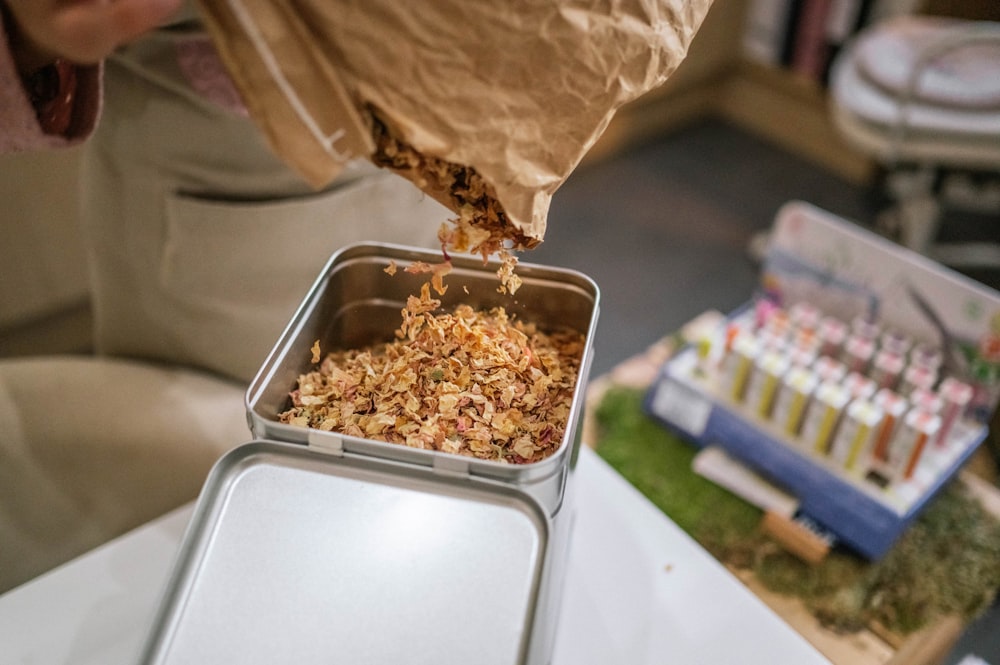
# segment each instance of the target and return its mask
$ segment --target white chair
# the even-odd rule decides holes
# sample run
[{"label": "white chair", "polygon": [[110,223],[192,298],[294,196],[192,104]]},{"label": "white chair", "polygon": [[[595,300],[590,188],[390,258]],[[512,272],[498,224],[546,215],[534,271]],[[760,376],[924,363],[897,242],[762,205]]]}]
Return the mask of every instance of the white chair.
[{"label": "white chair", "polygon": [[938,238],[948,210],[970,210],[987,215],[995,225],[989,236],[1000,239],[1000,23],[925,16],[904,16],[882,22],[864,30],[840,53],[831,70],[830,105],[834,123],[852,145],[875,158],[886,170],[886,191],[893,204],[878,217],[877,227],[906,246],[954,268],[1000,267],[1000,242],[986,241],[943,243]]}]

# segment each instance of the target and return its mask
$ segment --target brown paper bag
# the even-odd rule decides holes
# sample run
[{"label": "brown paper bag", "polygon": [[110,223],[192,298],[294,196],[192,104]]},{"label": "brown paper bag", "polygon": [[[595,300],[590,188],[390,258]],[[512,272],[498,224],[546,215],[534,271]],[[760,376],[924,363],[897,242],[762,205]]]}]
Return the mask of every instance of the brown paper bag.
[{"label": "brown paper bag", "polygon": [[394,169],[462,216],[490,217],[489,223],[509,226],[506,237],[528,247],[543,239],[550,198],[600,136],[619,107],[661,84],[679,65],[712,0],[619,0],[602,4],[580,0],[510,0],[503,2],[440,0],[198,0],[208,29],[254,120],[266,134],[276,153],[318,188],[331,181],[350,160],[363,157]]}]

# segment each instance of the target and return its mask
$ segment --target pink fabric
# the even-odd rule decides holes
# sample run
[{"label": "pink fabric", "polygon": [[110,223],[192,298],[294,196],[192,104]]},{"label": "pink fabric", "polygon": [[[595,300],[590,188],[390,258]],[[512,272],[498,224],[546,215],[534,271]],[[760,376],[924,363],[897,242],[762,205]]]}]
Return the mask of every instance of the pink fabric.
[{"label": "pink fabric", "polygon": [[38,122],[35,111],[26,93],[13,61],[6,29],[0,16],[0,98],[0,153],[13,152],[69,146],[81,142],[92,133],[100,114],[101,98],[101,66],[79,67],[77,71],[76,101],[74,105],[69,129],[65,136],[44,134]]},{"label": "pink fabric", "polygon": [[178,40],[176,48],[178,64],[184,76],[195,91],[205,99],[235,114],[248,117],[248,112],[236,87],[225,68],[210,38],[205,34],[196,34]]},{"label": "pink fabric", "polygon": [[[14,65],[6,29],[0,14],[0,153],[64,147],[76,144],[86,139],[93,131],[100,116],[102,97],[101,66],[79,67],[77,71],[77,89],[70,129],[65,136],[50,135],[43,132]],[[202,33],[179,39],[176,48],[178,66],[193,90],[207,100],[232,113],[246,117],[248,112],[236,87],[227,72],[207,34]]]}]

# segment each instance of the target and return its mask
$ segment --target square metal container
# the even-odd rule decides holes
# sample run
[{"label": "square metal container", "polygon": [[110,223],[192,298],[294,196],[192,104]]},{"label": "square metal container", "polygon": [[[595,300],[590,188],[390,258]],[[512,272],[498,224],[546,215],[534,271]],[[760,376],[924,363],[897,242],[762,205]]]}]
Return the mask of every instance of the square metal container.
[{"label": "square metal container", "polygon": [[[303,443],[340,451],[438,468],[445,472],[493,479],[518,486],[535,496],[552,514],[556,514],[564,497],[564,488],[579,448],[578,427],[581,422],[586,381],[593,352],[592,342],[597,322],[599,293],[596,284],[583,274],[571,270],[521,263],[516,270],[524,282],[514,296],[498,293],[497,265],[472,256],[452,256],[453,271],[445,277],[446,293],[439,297],[446,312],[463,303],[481,309],[503,306],[509,314],[545,327],[567,326],[585,335],[585,347],[565,435],[555,453],[538,462],[522,465],[505,464],[278,423],[278,414],[290,407],[289,393],[295,388],[299,376],[313,369],[311,347],[317,339],[324,350],[355,348],[392,340],[408,296],[416,293],[429,276],[405,274],[402,268],[414,261],[441,262],[440,252],[383,244],[351,245],[333,256],[278,341],[247,391],[247,409],[250,428],[256,438]],[[393,260],[399,269],[394,276],[384,272]]]},{"label": "square metal container", "polygon": [[[359,244],[333,255],[246,392],[248,420],[256,440],[232,450],[217,463],[201,494],[143,652],[141,664],[234,663],[456,663],[545,665],[551,658],[573,518],[573,472],[580,443],[578,433],[598,311],[599,290],[589,278],[575,271],[524,264],[516,270],[524,283],[514,297],[498,293],[497,266],[475,257],[455,256],[442,304],[446,311],[463,302],[479,309],[502,305],[508,312],[543,327],[570,326],[585,335],[585,348],[565,436],[555,453],[535,464],[511,465],[280,424],[276,416],[287,408],[299,376],[311,368],[312,344],[319,339],[322,349],[354,348],[392,339],[406,301],[428,277],[401,271],[412,261],[440,262],[440,253],[386,244]],[[401,268],[394,276],[384,272],[392,260]]]}]

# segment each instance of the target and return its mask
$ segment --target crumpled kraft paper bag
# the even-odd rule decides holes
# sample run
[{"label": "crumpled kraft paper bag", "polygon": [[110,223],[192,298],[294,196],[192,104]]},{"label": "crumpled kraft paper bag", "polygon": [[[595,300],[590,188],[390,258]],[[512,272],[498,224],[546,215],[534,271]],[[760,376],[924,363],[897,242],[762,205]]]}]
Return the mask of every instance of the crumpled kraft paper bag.
[{"label": "crumpled kraft paper bag", "polygon": [[[317,188],[331,182],[351,159],[372,157],[374,117],[393,135],[421,153],[473,169],[492,189],[508,220],[530,238],[542,240],[551,197],[606,128],[618,108],[663,83],[680,64],[712,0],[509,0],[501,2],[450,0],[198,0],[209,31],[252,116],[279,155]],[[437,191],[418,173],[402,173],[453,210],[460,206],[448,192]]]}]

